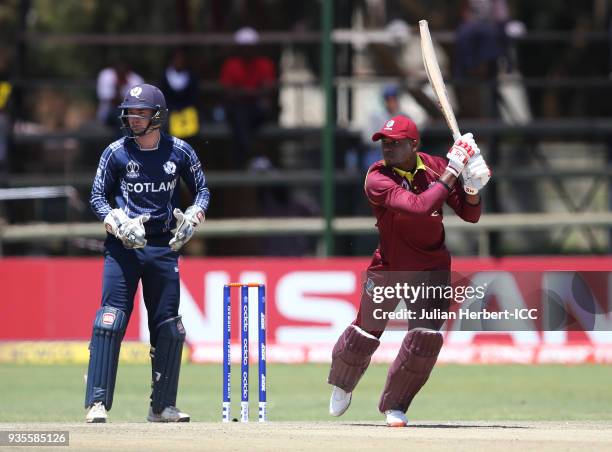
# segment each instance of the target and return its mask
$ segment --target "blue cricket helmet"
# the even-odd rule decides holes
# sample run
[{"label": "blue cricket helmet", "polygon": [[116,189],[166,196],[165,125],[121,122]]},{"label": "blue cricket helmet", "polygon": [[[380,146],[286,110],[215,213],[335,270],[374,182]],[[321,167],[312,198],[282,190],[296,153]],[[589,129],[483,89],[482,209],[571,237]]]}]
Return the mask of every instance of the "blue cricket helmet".
[{"label": "blue cricket helmet", "polygon": [[[118,107],[121,112],[119,118],[122,124],[122,129],[128,137],[142,136],[151,130],[160,128],[166,120],[168,112],[164,95],[157,87],[149,84],[140,84],[132,87],[128,90],[123,101]],[[143,109],[149,109],[153,110],[149,125],[143,132],[136,134],[130,129],[128,118],[131,116],[127,113],[129,108],[134,109],[138,108]]]}]

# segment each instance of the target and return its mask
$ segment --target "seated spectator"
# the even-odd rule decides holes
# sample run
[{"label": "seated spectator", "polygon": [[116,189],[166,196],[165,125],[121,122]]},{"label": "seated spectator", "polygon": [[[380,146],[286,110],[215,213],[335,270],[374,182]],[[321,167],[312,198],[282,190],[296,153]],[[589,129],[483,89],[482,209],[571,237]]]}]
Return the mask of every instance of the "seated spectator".
[{"label": "seated spectator", "polygon": [[236,54],[226,59],[222,66],[220,74],[220,82],[224,89],[225,105],[226,116],[231,127],[234,140],[234,157],[236,166],[243,165],[246,159],[253,158],[253,143],[256,133],[263,123],[271,119],[275,110],[273,103],[274,93],[277,77],[275,65],[271,59],[260,54],[257,45],[260,39],[257,31],[246,26],[236,32],[234,38],[237,48]]},{"label": "seated spectator", "polygon": [[164,94],[166,99],[169,112],[169,118],[168,125],[170,134],[180,138],[188,138],[197,135],[199,131],[199,118],[197,102],[198,94],[198,81],[196,77],[189,67],[187,60],[187,54],[184,49],[180,48],[174,51],[169,64],[162,76],[160,84],[160,89]]},{"label": "seated spectator", "polygon": [[117,130],[120,126],[118,115],[117,107],[123,99],[128,89],[132,86],[144,83],[143,78],[131,70],[125,62],[119,61],[109,67],[102,69],[98,75],[97,82],[97,94],[99,102],[97,117],[99,121]]}]

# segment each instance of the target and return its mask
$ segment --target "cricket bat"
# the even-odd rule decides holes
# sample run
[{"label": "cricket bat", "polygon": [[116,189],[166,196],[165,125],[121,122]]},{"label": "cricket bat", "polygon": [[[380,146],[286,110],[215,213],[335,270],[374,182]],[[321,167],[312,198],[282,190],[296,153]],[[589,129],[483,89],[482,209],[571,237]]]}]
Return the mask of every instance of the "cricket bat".
[{"label": "cricket bat", "polygon": [[420,30],[422,55],[425,69],[431,86],[436,96],[438,103],[440,109],[452,133],[454,141],[461,136],[454,112],[450,103],[438,62],[436,56],[427,21],[425,20],[419,20],[419,26]]}]

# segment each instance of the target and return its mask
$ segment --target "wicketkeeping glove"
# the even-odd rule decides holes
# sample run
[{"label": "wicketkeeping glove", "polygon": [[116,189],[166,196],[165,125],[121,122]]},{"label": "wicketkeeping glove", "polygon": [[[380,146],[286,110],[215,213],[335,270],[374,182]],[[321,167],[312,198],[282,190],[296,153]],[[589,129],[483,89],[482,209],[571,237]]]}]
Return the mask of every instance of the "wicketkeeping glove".
[{"label": "wicketkeeping glove", "polygon": [[463,176],[464,178],[464,191],[471,195],[475,195],[487,184],[491,177],[491,172],[484,159],[481,155],[476,155],[469,160],[464,170]]},{"label": "wicketkeeping glove", "polygon": [[117,237],[123,244],[124,248],[131,249],[142,248],[146,246],[145,231],[144,224],[151,217],[147,214],[130,219],[122,209],[114,209],[105,217],[104,222],[106,230]]},{"label": "wicketkeeping glove", "polygon": [[190,240],[194,233],[196,228],[205,217],[203,210],[199,206],[193,205],[188,207],[184,213],[180,209],[175,208],[173,213],[177,221],[177,226],[173,237],[170,241],[169,244],[172,250],[177,251],[188,241]]},{"label": "wicketkeeping glove", "polygon": [[452,173],[457,177],[461,174],[470,158],[481,153],[473,138],[473,133],[468,133],[463,135],[455,141],[453,145],[447,154],[449,161],[448,165],[446,169]]}]

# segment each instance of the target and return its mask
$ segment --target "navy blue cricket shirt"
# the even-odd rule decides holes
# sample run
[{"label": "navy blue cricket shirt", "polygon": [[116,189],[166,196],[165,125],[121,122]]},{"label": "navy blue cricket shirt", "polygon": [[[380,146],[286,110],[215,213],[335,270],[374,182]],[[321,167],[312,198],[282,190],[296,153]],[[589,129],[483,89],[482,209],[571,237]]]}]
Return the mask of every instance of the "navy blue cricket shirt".
[{"label": "navy blue cricket shirt", "polygon": [[176,223],[173,213],[174,208],[179,206],[179,177],[184,181],[194,197],[193,204],[199,206],[206,212],[209,203],[210,195],[200,161],[192,147],[183,140],[161,133],[158,149],[152,150],[140,150],[134,139],[122,138],[110,144],[104,151],[101,157],[91,191],[90,204],[97,217],[102,221],[113,208],[122,208],[131,219],[143,214],[150,214],[150,219],[145,224],[146,235],[151,235],[164,233],[174,228]]}]

